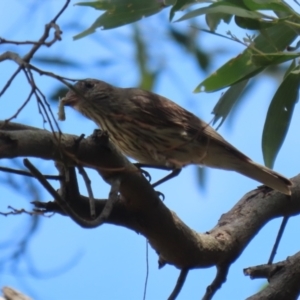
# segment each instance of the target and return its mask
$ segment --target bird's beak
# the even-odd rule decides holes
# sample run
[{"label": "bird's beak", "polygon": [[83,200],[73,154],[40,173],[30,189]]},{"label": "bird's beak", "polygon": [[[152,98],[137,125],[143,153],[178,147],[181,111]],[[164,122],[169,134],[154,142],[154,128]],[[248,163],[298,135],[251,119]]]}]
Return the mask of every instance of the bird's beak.
[{"label": "bird's beak", "polygon": [[78,101],[78,97],[73,91],[69,91],[64,98],[61,99],[61,103],[65,106],[73,106],[71,107],[75,106]]}]

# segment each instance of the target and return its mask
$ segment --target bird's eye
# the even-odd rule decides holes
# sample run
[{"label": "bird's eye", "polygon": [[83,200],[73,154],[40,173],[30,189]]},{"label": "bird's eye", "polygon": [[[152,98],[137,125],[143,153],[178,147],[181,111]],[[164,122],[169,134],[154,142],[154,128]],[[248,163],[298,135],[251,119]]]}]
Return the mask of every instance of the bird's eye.
[{"label": "bird's eye", "polygon": [[90,82],[86,81],[84,84],[85,88],[88,88],[89,89],[94,87],[94,84]]}]

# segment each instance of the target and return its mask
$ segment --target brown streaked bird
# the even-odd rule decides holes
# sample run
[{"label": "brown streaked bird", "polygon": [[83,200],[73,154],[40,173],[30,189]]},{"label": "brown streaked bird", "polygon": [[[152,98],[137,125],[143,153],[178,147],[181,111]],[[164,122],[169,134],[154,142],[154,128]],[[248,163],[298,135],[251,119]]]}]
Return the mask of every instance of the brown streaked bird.
[{"label": "brown streaked bird", "polygon": [[74,90],[70,90],[62,100],[62,105],[71,106],[93,121],[104,130],[108,132],[111,140],[124,154],[136,160],[140,163],[155,166],[163,166],[179,170],[186,165],[193,164],[204,165],[209,167],[235,171],[260,182],[269,187],[290,196],[291,181],[274,171],[253,161],[230,144],[210,126],[196,116],[170,100],[154,93],[136,88],[119,88],[102,81],[94,79],[85,79],[77,82],[74,86]]}]

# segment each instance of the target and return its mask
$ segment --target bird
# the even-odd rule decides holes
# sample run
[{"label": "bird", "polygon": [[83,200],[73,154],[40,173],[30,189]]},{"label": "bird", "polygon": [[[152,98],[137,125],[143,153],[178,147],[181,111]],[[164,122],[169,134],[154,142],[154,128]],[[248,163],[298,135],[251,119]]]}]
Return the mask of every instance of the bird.
[{"label": "bird", "polygon": [[136,88],[119,88],[100,80],[87,78],[76,82],[61,101],[63,106],[70,106],[94,122],[103,130],[108,132],[110,140],[127,156],[132,158],[141,164],[161,168],[169,168],[178,174],[182,168],[188,165],[200,165],[215,168],[234,171],[260,182],[265,185],[286,195],[291,195],[291,181],[280,174],[268,168],[253,161],[229,143],[207,123],[169,99],[149,91]]}]

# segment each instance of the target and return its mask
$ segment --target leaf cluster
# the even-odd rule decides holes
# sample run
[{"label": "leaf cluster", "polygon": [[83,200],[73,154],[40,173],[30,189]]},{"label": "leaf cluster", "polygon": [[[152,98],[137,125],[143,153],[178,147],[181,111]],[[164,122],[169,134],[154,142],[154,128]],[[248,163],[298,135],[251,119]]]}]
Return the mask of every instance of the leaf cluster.
[{"label": "leaf cluster", "polygon": [[[74,37],[76,40],[95,32],[96,28],[109,29],[128,24],[157,13],[166,8],[171,7],[169,17],[171,22],[179,11],[186,11],[176,22],[180,22],[205,16],[206,23],[209,29],[201,29],[204,31],[219,37],[228,38],[245,46],[245,50],[237,56],[231,59],[205,79],[195,88],[195,92],[214,92],[224,88],[228,88],[213,109],[214,119],[214,124],[220,120],[220,127],[233,108],[241,98],[250,81],[270,67],[284,64],[284,74],[281,82],[270,103],[265,122],[262,135],[262,148],[265,164],[272,169],[278,153],[285,139],[293,115],[294,107],[298,100],[299,93],[298,89],[300,81],[299,66],[297,59],[300,55],[297,51],[299,43],[294,47],[290,46],[299,35],[300,27],[300,15],[289,5],[285,1],[271,0],[240,0],[212,1],[180,0],[159,1],[153,0],[146,1],[134,0],[99,0],[92,2],[81,2],[76,5],[89,7],[99,10],[104,11],[89,28]],[[245,30],[255,30],[254,34],[245,33],[245,37],[241,40],[228,30],[227,37],[216,32],[222,21],[228,23],[233,22],[239,27]],[[193,9],[197,5],[202,7]]]}]

